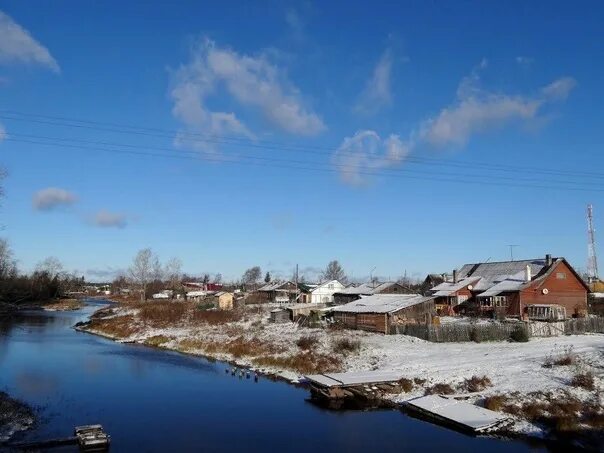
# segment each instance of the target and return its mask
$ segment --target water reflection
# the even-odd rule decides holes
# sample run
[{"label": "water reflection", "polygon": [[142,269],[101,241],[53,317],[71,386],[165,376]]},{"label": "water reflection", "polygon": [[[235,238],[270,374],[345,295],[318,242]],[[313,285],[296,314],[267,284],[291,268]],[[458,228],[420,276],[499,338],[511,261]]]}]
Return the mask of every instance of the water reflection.
[{"label": "water reflection", "polygon": [[42,421],[34,431],[26,434],[27,439],[67,436],[77,424],[101,423],[112,436],[112,452],[139,452],[236,451],[263,452],[267,450],[303,452],[324,450],[347,451],[421,451],[441,449],[451,452],[479,448],[494,452],[529,451],[524,443],[473,438],[412,419],[396,411],[354,412],[329,412],[306,402],[307,390],[262,378],[256,383],[251,379],[239,379],[224,372],[225,364],[139,346],[119,344],[105,339],[73,331],[70,327],[96,309],[92,306],[78,312],[21,314],[10,323],[0,324],[3,334],[0,341],[0,387],[34,405],[44,407]]}]

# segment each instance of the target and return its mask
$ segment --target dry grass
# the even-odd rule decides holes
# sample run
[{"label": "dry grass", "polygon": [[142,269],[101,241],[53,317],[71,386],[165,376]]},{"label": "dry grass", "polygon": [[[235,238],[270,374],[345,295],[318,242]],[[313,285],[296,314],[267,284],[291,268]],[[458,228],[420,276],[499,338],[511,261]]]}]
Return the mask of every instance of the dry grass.
[{"label": "dry grass", "polygon": [[155,347],[159,347],[170,340],[171,339],[167,337],[162,335],[158,335],[151,337],[147,338],[144,342],[144,344]]},{"label": "dry grass", "polygon": [[201,323],[213,325],[217,325],[224,324],[241,320],[244,314],[239,310],[231,310],[227,311],[219,310],[200,310],[196,308],[191,312],[190,319],[191,323]]},{"label": "dry grass", "polygon": [[259,357],[253,360],[255,365],[263,367],[272,367],[280,369],[291,369],[299,373],[304,374],[334,372],[341,371],[341,361],[331,356],[309,352],[300,352],[292,356],[276,356],[272,355]]},{"label": "dry grass", "polygon": [[422,378],[414,378],[414,383],[420,386],[424,386],[422,385],[425,384],[427,380]]},{"label": "dry grass", "polygon": [[296,344],[300,349],[305,350],[310,350],[315,348],[319,341],[317,337],[315,336],[306,335],[301,337],[297,340]]},{"label": "dry grass", "polygon": [[573,387],[579,387],[583,388],[587,390],[594,390],[595,386],[594,375],[590,370],[585,372],[579,372],[574,375],[570,383]]},{"label": "dry grass", "polygon": [[488,397],[484,399],[483,404],[485,408],[494,411],[500,412],[508,402],[508,397],[501,395],[494,395]]},{"label": "dry grass", "polygon": [[469,392],[473,393],[482,391],[493,385],[491,381],[487,376],[478,377],[480,376],[473,376],[470,378],[465,380],[461,387]]},{"label": "dry grass", "polygon": [[445,383],[438,383],[434,385],[425,389],[425,395],[440,394],[448,395],[449,394],[454,394],[455,392],[454,388],[449,384]]},{"label": "dry grass", "polygon": [[102,318],[96,319],[92,319],[89,325],[90,329],[100,332],[103,334],[113,337],[122,338],[126,338],[138,332],[139,328],[135,324],[134,315],[126,315],[106,319]]},{"label": "dry grass", "polygon": [[138,304],[140,308],[138,317],[146,324],[153,327],[161,327],[174,326],[182,323],[188,307],[186,303],[163,301],[150,301]]},{"label": "dry grass", "polygon": [[412,380],[405,378],[401,378],[403,379],[399,380],[399,384],[401,387],[402,391],[406,393],[410,392],[414,388],[414,384]]},{"label": "dry grass", "polygon": [[332,350],[337,353],[345,355],[352,352],[357,352],[361,349],[361,344],[360,340],[345,338],[347,337],[335,339],[332,342]]},{"label": "dry grass", "polygon": [[576,363],[576,355],[574,354],[572,345],[565,348],[560,354],[554,355],[548,355],[545,360],[543,367],[547,368],[551,368],[554,366],[565,366],[572,365]]}]

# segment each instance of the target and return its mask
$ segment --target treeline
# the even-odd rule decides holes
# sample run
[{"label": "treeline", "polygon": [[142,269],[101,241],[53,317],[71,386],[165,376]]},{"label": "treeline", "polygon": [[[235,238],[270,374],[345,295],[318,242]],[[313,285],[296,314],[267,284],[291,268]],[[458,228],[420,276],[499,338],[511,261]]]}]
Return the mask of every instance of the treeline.
[{"label": "treeline", "polygon": [[13,253],[6,239],[0,239],[0,303],[19,304],[35,303],[63,297],[74,291],[82,291],[84,284],[84,278],[64,271],[63,267],[58,259],[51,257],[46,259],[38,264],[33,272],[29,274],[19,272]]}]

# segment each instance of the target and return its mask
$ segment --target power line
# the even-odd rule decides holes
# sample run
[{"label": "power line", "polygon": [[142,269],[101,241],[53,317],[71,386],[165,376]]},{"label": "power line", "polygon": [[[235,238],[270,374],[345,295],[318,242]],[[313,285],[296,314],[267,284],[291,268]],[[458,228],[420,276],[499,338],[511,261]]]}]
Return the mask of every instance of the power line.
[{"label": "power line", "polygon": [[[68,138],[43,136],[27,134],[12,133],[10,139],[16,142],[24,142],[36,144],[55,144],[51,141],[70,142],[116,147],[121,147],[159,151],[176,152],[173,148],[129,144]],[[473,178],[477,176],[469,173],[449,173],[418,171],[403,169],[380,169],[391,173],[436,175],[450,177],[468,177]],[[246,154],[233,156],[225,155],[221,155],[221,158],[214,157],[215,160],[232,160],[232,158],[243,158],[267,160],[277,162],[281,162],[299,164],[314,164],[314,162],[275,158],[262,158]],[[514,178],[496,175],[478,175],[482,177],[487,177],[491,180],[494,179],[515,182],[540,182],[534,178]],[[366,170],[367,166],[354,164],[341,164],[333,163],[333,165],[343,170],[354,169]],[[592,182],[558,181],[567,184],[571,184],[581,186],[589,186],[599,184]],[[198,156],[199,152],[188,150],[180,150],[178,152],[192,154]],[[14,137],[25,137],[25,139],[15,139]],[[34,141],[36,140],[44,140],[44,142]]]},{"label": "power line", "polygon": [[[286,160],[286,159],[265,158],[257,156],[216,156],[199,154],[195,155],[191,150],[184,153],[175,153],[171,148],[164,148],[172,154],[165,154],[97,147],[87,147],[65,143],[56,143],[7,137],[6,140],[16,142],[82,150],[90,150],[121,154],[127,154],[151,157],[169,158],[195,160],[218,161],[234,164],[252,164],[260,166],[335,173],[349,168],[349,166],[333,164],[334,169],[314,166],[303,166],[314,164],[311,162]],[[554,190],[583,191],[602,192],[604,189],[577,187],[571,187],[556,185],[547,185],[508,183],[500,183],[489,180],[485,181],[473,179],[456,179],[437,177],[414,176],[417,172],[400,169],[382,169],[378,171],[355,170],[355,174],[370,176],[379,176],[398,177],[402,176],[406,179],[427,181],[448,182],[467,184],[513,187],[519,187]],[[287,164],[302,164],[300,165],[285,165]],[[400,174],[406,172],[412,174]]]},{"label": "power line", "polygon": [[[78,128],[154,137],[173,138],[177,135],[186,138],[199,138],[199,140],[189,140],[194,143],[210,143],[224,145],[242,145],[252,148],[293,152],[303,152],[307,154],[330,155],[337,151],[344,155],[356,155],[356,152],[348,152],[331,147],[311,146],[281,143],[272,141],[214,134],[206,134],[193,132],[144,127],[69,118],[19,112],[11,110],[0,110],[0,118],[11,120],[37,123],[57,126]],[[604,179],[604,173],[576,171],[496,164],[473,161],[431,158],[415,156],[406,156],[403,162],[420,165],[428,165],[481,168],[505,172],[537,174],[556,176],[577,176]],[[27,118],[43,118],[43,120],[29,119]]]}]

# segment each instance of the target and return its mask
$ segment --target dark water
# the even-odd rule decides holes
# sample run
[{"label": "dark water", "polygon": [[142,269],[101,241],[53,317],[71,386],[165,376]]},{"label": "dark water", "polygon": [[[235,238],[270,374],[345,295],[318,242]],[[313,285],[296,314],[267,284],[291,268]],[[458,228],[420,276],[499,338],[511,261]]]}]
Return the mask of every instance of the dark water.
[{"label": "dark water", "polygon": [[[306,402],[307,392],[303,389],[261,378],[257,383],[225,374],[225,365],[136,345],[124,345],[72,330],[71,326],[98,308],[98,301],[78,312],[51,313],[41,312],[21,313],[9,323],[0,323],[0,389],[31,404],[41,407],[41,420],[37,427],[17,440],[45,439],[70,435],[75,425],[101,423],[112,437],[112,452],[131,452],[244,451],[248,452],[285,451],[302,452],[317,451],[468,451],[472,449],[491,452],[534,451],[524,443],[485,438],[474,438],[411,418],[397,411],[351,412],[329,412]],[[75,451],[70,447],[52,451]]]}]

